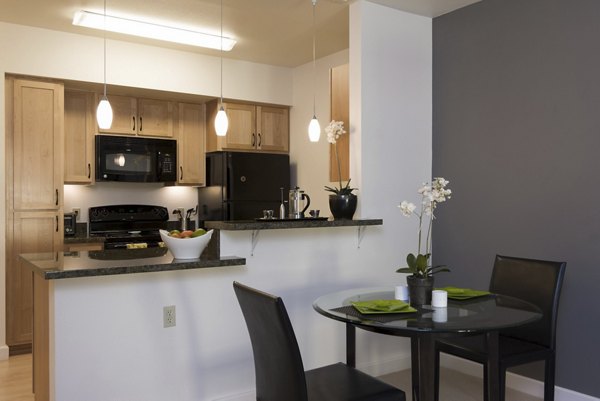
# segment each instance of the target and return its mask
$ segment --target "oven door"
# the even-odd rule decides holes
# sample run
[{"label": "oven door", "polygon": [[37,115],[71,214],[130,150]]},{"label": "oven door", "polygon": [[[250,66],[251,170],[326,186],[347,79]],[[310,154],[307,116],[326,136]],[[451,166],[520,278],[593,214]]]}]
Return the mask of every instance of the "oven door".
[{"label": "oven door", "polygon": [[96,181],[148,182],[163,182],[176,181],[176,162],[175,158],[176,142],[172,140],[166,140],[143,138],[96,135]]}]

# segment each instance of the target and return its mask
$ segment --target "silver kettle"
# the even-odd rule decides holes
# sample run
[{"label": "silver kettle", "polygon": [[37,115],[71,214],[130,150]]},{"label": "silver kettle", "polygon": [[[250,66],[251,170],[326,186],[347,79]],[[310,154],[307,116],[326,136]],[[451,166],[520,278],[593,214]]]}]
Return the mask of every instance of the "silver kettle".
[{"label": "silver kettle", "polygon": [[[304,212],[309,208],[310,202],[310,197],[297,187],[289,191],[289,210],[288,217],[291,219],[300,219],[304,218]],[[303,206],[304,200],[306,200],[306,204]]]}]

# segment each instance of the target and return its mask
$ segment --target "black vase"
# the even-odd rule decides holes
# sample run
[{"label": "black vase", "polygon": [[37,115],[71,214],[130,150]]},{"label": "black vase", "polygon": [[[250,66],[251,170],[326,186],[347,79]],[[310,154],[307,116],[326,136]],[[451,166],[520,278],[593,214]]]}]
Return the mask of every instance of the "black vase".
[{"label": "black vase", "polygon": [[346,219],[351,220],[356,210],[357,204],[357,196],[353,194],[343,195],[334,194],[329,196],[329,202],[330,210],[335,220],[339,220]]},{"label": "black vase", "polygon": [[431,305],[432,293],[434,282],[433,276],[422,278],[417,277],[413,276],[407,276],[407,282],[409,294],[410,302],[411,306],[419,307],[425,305]]}]

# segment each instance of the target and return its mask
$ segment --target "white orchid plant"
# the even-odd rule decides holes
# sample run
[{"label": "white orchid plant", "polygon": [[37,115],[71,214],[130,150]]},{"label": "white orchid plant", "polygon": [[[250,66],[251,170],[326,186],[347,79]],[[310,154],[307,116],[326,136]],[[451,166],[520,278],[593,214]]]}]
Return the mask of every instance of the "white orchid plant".
[{"label": "white orchid plant", "polygon": [[339,159],[337,147],[337,141],[342,135],[346,133],[344,129],[344,122],[332,120],[325,129],[325,131],[327,134],[327,138],[328,142],[334,145],[335,154],[338,168],[339,188],[333,187],[325,186],[325,190],[333,193],[339,195],[348,195],[353,193],[351,192],[357,189],[355,188],[350,188],[350,178],[344,187],[342,186],[340,161]]},{"label": "white orchid plant", "polygon": [[[396,271],[400,273],[409,273],[416,277],[421,278],[431,277],[435,273],[451,271],[444,265],[430,266],[432,225],[435,218],[434,212],[438,204],[446,201],[451,198],[451,191],[447,186],[449,181],[441,177],[435,177],[430,184],[425,182],[422,187],[418,189],[421,199],[420,211],[417,211],[417,206],[410,202],[404,201],[398,206],[405,217],[415,216],[419,219],[418,242],[418,251],[416,256],[412,253],[408,254],[406,259],[408,267],[399,268]],[[424,249],[422,254],[422,237],[424,224],[427,224],[427,230]]]}]

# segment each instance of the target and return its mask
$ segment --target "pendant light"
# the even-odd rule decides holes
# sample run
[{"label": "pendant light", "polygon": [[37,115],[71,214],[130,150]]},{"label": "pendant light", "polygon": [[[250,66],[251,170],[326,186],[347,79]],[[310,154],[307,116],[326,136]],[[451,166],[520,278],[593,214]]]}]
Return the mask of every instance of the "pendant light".
[{"label": "pendant light", "polygon": [[316,114],[316,104],[315,100],[316,84],[316,64],[315,41],[315,12],[316,0],[312,0],[313,10],[313,117],[310,122],[308,128],[309,140],[312,142],[318,142],[320,137],[321,131],[320,125],[317,119]]},{"label": "pendant light", "polygon": [[[113,115],[112,107],[111,106],[106,95],[106,89],[107,85],[106,80],[106,21],[104,21],[105,28],[104,33],[104,92],[102,97],[98,105],[96,113],[97,122],[100,129],[110,129],[112,125]],[[106,0],[104,0],[104,18],[106,18]]]},{"label": "pendant light", "polygon": [[221,17],[220,15],[221,25],[221,33],[220,38],[221,42],[220,61],[220,108],[216,116],[215,121],[215,130],[217,136],[226,136],[228,128],[228,118],[223,106],[223,0],[221,0],[220,9]]}]

